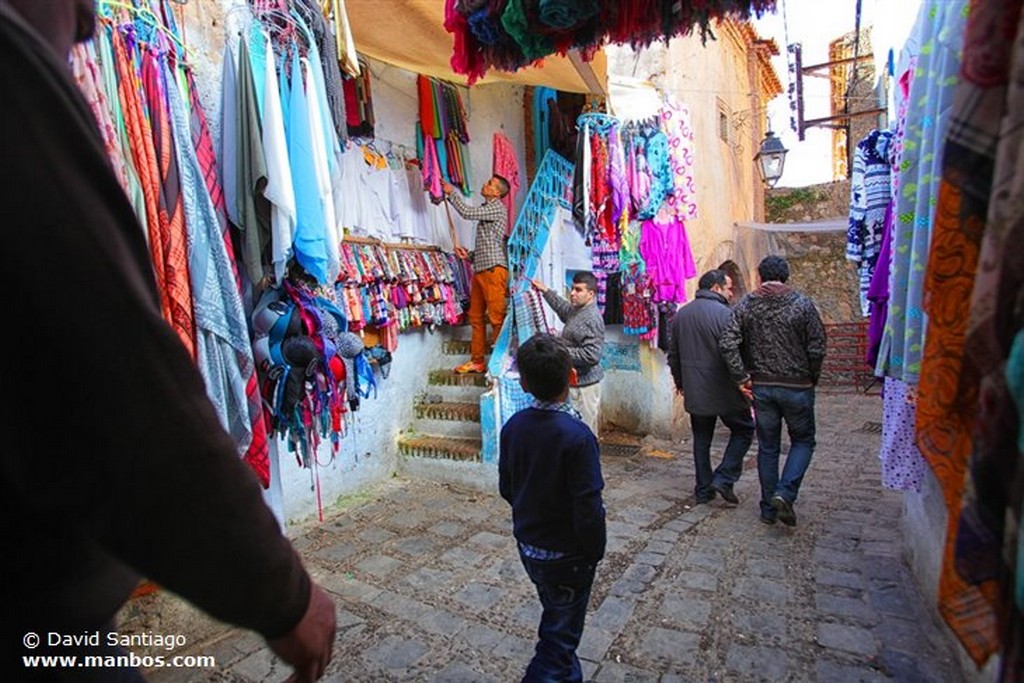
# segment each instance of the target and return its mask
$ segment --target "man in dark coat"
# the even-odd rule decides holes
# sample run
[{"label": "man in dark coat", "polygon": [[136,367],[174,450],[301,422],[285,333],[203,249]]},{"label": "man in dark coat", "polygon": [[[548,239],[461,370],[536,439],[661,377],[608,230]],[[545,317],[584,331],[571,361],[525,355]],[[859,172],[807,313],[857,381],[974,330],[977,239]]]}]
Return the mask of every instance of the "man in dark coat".
[{"label": "man in dark coat", "polygon": [[[749,401],[731,379],[728,367],[719,350],[719,337],[732,318],[729,304],[732,288],[731,278],[722,270],[711,270],[701,277],[695,299],[677,312],[671,324],[671,336],[667,354],[676,388],[683,395],[685,410],[690,414],[696,475],[695,495],[698,503],[707,503],[717,494],[733,505],[739,503],[732,486],[740,477],[743,460],[752,441],[754,430]],[[730,430],[730,437],[720,465],[712,472],[710,453],[716,422],[719,418]]]}]

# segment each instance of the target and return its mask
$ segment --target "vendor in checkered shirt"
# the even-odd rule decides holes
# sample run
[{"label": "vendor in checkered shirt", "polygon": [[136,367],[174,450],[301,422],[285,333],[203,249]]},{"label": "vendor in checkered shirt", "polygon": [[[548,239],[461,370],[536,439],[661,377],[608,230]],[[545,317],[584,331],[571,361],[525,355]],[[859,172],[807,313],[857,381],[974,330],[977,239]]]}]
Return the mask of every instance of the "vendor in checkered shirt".
[{"label": "vendor in checkered shirt", "polygon": [[[471,359],[454,370],[459,373],[485,373],[484,355],[487,349],[492,347],[499,333],[507,311],[508,293],[508,266],[505,246],[508,212],[501,200],[508,194],[510,187],[507,179],[495,174],[482,186],[481,193],[486,201],[481,206],[470,206],[450,183],[443,183],[445,197],[463,218],[477,221],[473,251],[457,245],[453,251],[460,258],[469,259],[474,270],[468,316],[472,331],[471,342]],[[486,336],[487,322],[491,324],[491,334]]]}]

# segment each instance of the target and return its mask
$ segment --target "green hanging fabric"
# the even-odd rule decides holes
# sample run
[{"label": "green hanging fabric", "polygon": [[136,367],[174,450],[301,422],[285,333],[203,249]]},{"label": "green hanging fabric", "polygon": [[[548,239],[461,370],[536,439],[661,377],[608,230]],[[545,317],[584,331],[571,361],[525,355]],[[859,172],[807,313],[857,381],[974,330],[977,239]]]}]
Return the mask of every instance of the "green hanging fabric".
[{"label": "green hanging fabric", "polygon": [[524,0],[509,0],[500,20],[506,31],[520,47],[526,60],[531,62],[544,57],[554,52],[554,42],[531,29],[525,10]]}]

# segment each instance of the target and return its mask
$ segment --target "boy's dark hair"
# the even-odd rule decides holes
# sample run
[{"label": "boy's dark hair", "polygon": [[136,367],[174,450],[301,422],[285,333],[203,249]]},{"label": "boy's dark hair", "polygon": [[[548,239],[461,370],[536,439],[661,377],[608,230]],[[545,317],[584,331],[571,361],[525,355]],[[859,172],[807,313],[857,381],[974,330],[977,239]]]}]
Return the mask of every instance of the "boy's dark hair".
[{"label": "boy's dark hair", "polygon": [[586,285],[591,292],[596,292],[597,286],[597,280],[593,273],[588,271],[579,271],[574,274],[572,282],[575,284],[581,283]]},{"label": "boy's dark hair", "polygon": [[545,333],[537,333],[520,346],[516,355],[517,366],[525,388],[539,400],[547,401],[557,399],[567,389],[572,364],[566,344],[561,338]]},{"label": "boy's dark hair", "polygon": [[723,287],[726,285],[726,279],[727,275],[725,271],[716,269],[707,272],[700,277],[698,284],[698,289],[703,290],[710,290],[716,285]]},{"label": "boy's dark hair", "polygon": [[783,257],[771,255],[764,258],[758,265],[758,272],[762,282],[775,281],[785,283],[788,279],[790,272],[787,261]]},{"label": "boy's dark hair", "polygon": [[500,197],[503,198],[509,194],[510,190],[510,184],[508,180],[502,176],[494,173],[492,177],[498,180],[499,187],[500,193]]}]

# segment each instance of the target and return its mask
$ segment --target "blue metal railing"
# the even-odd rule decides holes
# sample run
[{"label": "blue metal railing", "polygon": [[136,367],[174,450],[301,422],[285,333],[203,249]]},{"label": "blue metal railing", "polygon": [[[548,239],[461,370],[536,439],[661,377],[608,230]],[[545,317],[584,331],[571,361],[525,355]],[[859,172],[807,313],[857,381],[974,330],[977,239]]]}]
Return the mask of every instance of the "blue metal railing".
[{"label": "blue metal railing", "polygon": [[517,218],[507,245],[510,295],[509,310],[495,344],[488,366],[488,373],[495,378],[494,388],[481,396],[482,461],[492,463],[497,461],[499,431],[506,420],[529,403],[530,397],[519,386],[518,374],[512,366],[513,354],[519,343],[538,331],[525,300],[530,288],[530,280],[536,273],[559,206],[569,208],[574,164],[552,150],[547,150]]}]

